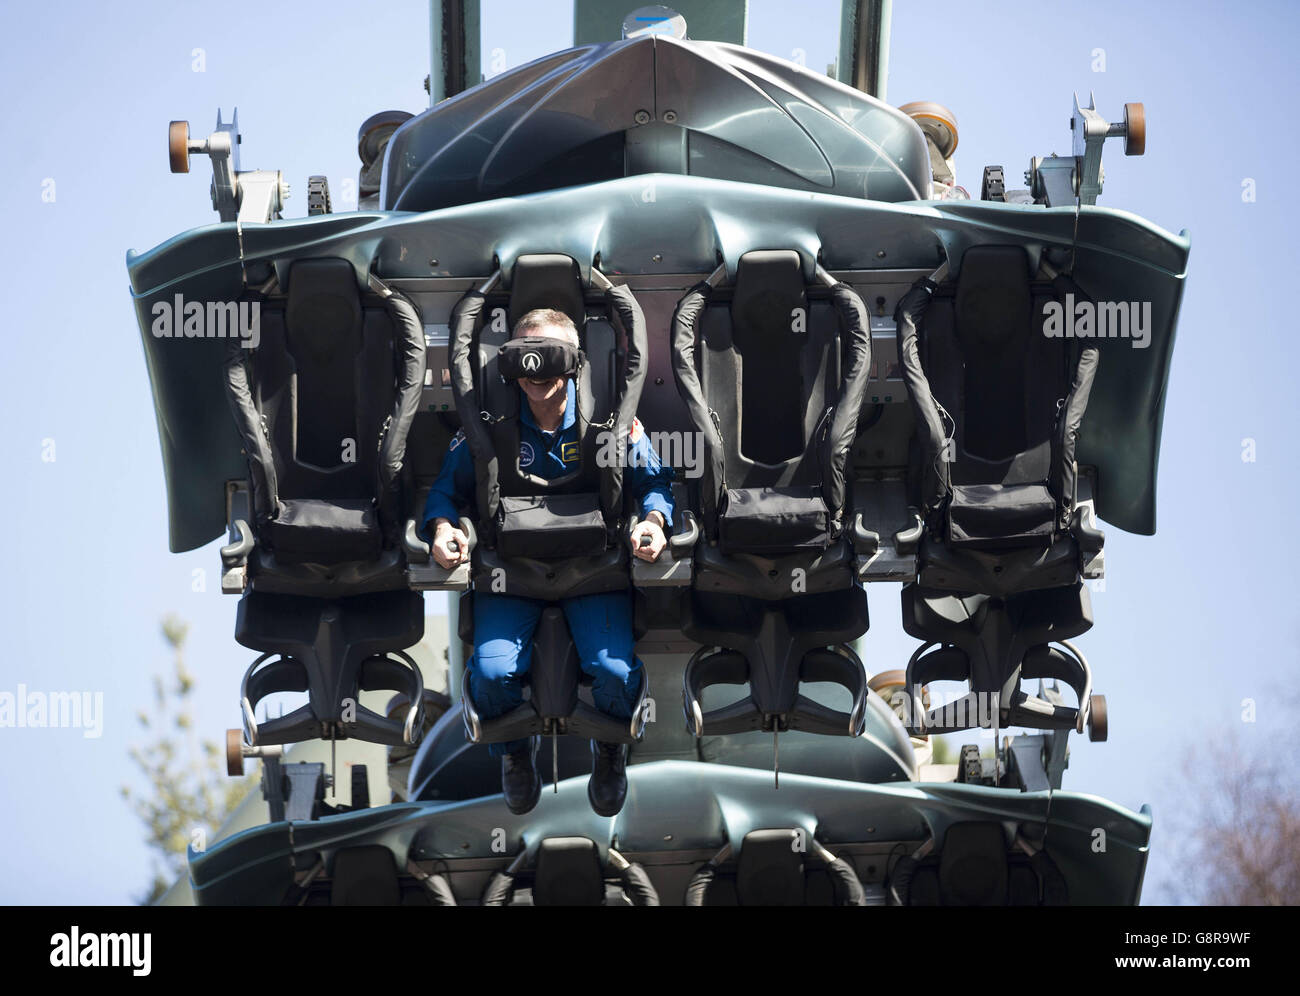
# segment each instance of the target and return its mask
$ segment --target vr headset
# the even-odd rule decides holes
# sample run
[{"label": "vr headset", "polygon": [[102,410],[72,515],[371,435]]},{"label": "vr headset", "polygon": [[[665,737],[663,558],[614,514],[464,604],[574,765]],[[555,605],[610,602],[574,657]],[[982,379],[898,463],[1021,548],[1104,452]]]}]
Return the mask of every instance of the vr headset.
[{"label": "vr headset", "polygon": [[498,371],[506,381],[526,378],[547,379],[572,376],[577,373],[582,359],[582,351],[564,340],[547,336],[528,336],[510,340],[500,348],[498,354]]}]

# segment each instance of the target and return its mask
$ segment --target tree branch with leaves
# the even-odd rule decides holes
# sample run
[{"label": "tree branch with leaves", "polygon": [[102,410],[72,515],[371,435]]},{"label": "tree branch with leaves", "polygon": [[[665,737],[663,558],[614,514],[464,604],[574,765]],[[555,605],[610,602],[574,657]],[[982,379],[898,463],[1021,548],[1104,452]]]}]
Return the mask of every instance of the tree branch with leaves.
[{"label": "tree branch with leaves", "polygon": [[141,727],[152,739],[129,748],[129,756],[144,776],[148,789],[142,794],[123,784],[120,792],[145,826],[147,843],[152,852],[153,881],[138,902],[147,905],[157,901],[178,878],[187,873],[187,847],[192,843],[206,843],[256,783],[256,775],[231,780],[225,773],[222,750],[215,741],[199,738],[194,727],[193,704],[195,681],[184,660],[184,648],[189,626],[174,615],[168,615],[161,623],[161,633],[172,655],[170,674],[155,674],[152,710],[142,710],[136,715]]}]

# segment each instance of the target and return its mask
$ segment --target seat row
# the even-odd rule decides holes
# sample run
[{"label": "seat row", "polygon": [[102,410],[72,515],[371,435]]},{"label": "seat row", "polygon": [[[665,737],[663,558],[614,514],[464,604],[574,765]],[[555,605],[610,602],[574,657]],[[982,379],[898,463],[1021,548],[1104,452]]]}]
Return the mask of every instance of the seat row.
[{"label": "seat row", "polygon": [[[951,824],[943,834],[943,849],[916,856],[891,855],[883,876],[873,875],[865,886],[853,862],[834,853],[800,829],[778,828],[749,831],[735,848],[728,844],[691,874],[677,902],[686,906],[811,906],[1064,905],[1068,900],[1067,882],[1046,851],[1028,844],[1019,834],[1009,848],[1003,825],[974,821]],[[544,837],[492,874],[480,893],[458,900],[453,867],[439,861],[431,871],[411,861],[400,877],[390,849],[381,845],[363,845],[339,850],[313,893],[291,897],[307,905],[457,905],[474,901],[483,906],[660,906],[664,901],[646,867],[586,837]],[[654,870],[663,885],[680,884],[681,878],[673,866],[660,864]],[[973,863],[981,867],[978,875],[969,874]]]},{"label": "seat row", "polygon": [[[406,744],[422,729],[420,672],[404,653],[422,633],[421,591],[491,589],[556,602],[571,595],[633,588],[675,588],[683,634],[700,645],[682,674],[685,718],[694,735],[790,730],[853,736],[862,733],[868,676],[852,645],[869,627],[864,581],[903,579],[904,628],[924,643],[907,667],[908,698],[933,680],[967,681],[972,707],[992,696],[997,724],[1083,729],[1092,701],[1088,663],[1068,641],[1092,625],[1085,579],[1099,571],[1102,541],[1074,454],[1099,356],[1095,345],[1041,334],[1045,303],[1078,289],[1068,278],[1036,279],[1019,247],[983,246],[966,249],[954,278],[946,265],[903,294],[895,313],[898,354],[913,425],[905,482],[906,506],[882,515],[879,480],[854,466],[854,444],[875,419],[866,398],[873,356],[868,312],[857,293],[795,250],[759,250],[742,255],[729,282],[724,266],[689,290],[675,308],[669,337],[671,367],[690,427],[702,443],[700,475],[686,479],[670,546],[653,565],[631,558],[625,536],[633,523],[616,461],[597,461],[597,434],[631,432],[652,349],[634,294],[561,254],[526,255],[463,298],[450,313],[448,375],[477,472],[476,505],[461,522],[472,544],[470,563],[448,572],[436,566],[410,512],[420,494],[404,453],[426,379],[424,324],[412,303],[373,276],[363,294],[346,260],[309,260],[292,263],[283,297],[264,310],[258,349],[231,348],[227,369],[228,396],[249,464],[249,483],[227,495],[233,542],[222,550],[224,589],[241,594],[236,638],[261,654],[244,676],[244,736],[250,745],[343,735]],[[577,468],[567,477],[547,482],[523,471],[509,425],[519,410],[518,394],[496,368],[510,325],[489,318],[499,306],[515,317],[542,306],[569,313],[579,332],[582,361],[574,381],[584,434]],[[466,732],[479,742],[548,731],[628,741],[641,735],[642,711],[615,731],[607,718],[581,712],[571,642],[557,609],[537,629],[532,696],[519,713],[484,722],[465,696]],[[573,556],[561,531],[509,516],[523,498],[558,522],[578,514],[606,526],[604,548]],[[393,720],[355,706],[355,693],[383,687],[406,694],[410,712]],[[288,715],[257,723],[257,702],[282,691],[307,691],[308,704]],[[851,709],[834,711],[800,694],[800,684],[825,680],[849,689]],[[1066,681],[1079,705],[1029,695],[1020,684],[1034,678]],[[726,708],[703,710],[705,689],[718,684],[745,686],[749,693]],[[472,596],[463,602],[462,627],[472,616]]]}]

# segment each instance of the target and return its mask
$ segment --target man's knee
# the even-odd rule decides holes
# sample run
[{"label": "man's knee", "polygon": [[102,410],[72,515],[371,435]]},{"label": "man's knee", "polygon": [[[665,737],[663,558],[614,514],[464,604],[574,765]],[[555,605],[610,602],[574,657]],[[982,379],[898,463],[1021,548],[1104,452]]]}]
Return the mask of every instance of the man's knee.
[{"label": "man's knee", "polygon": [[592,678],[593,696],[598,707],[605,711],[626,714],[633,703],[640,686],[640,662],[634,657],[634,642],[630,601],[625,593],[620,592],[580,597],[570,600],[564,606],[583,671]]},{"label": "man's knee", "polygon": [[496,718],[518,706],[523,700],[522,690],[518,677],[519,672],[517,655],[486,655],[481,657],[476,653],[468,664],[470,692],[476,708],[481,716],[486,719]]},{"label": "man's knee", "polygon": [[632,654],[630,645],[626,648],[603,648],[596,652],[593,658],[585,669],[595,680],[615,684],[630,684],[635,686],[638,680],[634,677],[640,664]]},{"label": "man's knee", "polygon": [[517,684],[520,668],[520,653],[488,653],[476,652],[470,662],[472,680],[490,685]]},{"label": "man's knee", "polygon": [[608,714],[623,717],[630,716],[639,694],[642,680],[642,664],[629,651],[625,656],[611,651],[600,651],[584,668],[592,677],[593,700],[599,709]]},{"label": "man's knee", "polygon": [[538,610],[530,601],[502,596],[480,596],[475,594],[475,651],[468,664],[472,691],[478,701],[481,695],[508,707],[517,704],[521,696],[519,685],[530,666],[532,637]]}]

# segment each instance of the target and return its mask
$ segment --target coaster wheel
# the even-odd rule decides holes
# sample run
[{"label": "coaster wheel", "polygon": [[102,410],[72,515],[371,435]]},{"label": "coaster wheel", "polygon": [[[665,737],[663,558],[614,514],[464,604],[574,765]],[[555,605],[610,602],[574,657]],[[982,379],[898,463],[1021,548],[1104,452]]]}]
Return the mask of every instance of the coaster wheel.
[{"label": "coaster wheel", "polygon": [[189,173],[189,128],[188,121],[170,121],[168,139],[170,172],[175,173]]},{"label": "coaster wheel", "polygon": [[244,773],[244,760],[242,750],[242,731],[237,729],[226,730],[225,749],[227,772],[230,777],[241,777]]},{"label": "coaster wheel", "polygon": [[916,101],[901,105],[898,109],[913,118],[926,134],[930,136],[944,160],[950,159],[955,152],[958,145],[959,137],[957,121],[953,112],[943,105],[929,101]]},{"label": "coaster wheel", "polygon": [[414,116],[408,112],[395,110],[377,112],[365,120],[358,130],[358,155],[363,164],[368,167],[378,159],[383,141],[390,136],[399,127]]},{"label": "coaster wheel", "polygon": [[1145,150],[1146,132],[1144,105],[1140,102],[1128,102],[1124,106],[1125,142],[1124,150],[1126,156],[1142,156]]},{"label": "coaster wheel", "polygon": [[1089,739],[1094,742],[1103,742],[1107,740],[1108,730],[1106,700],[1104,695],[1095,694],[1090,697],[1090,712],[1087,724]]}]

